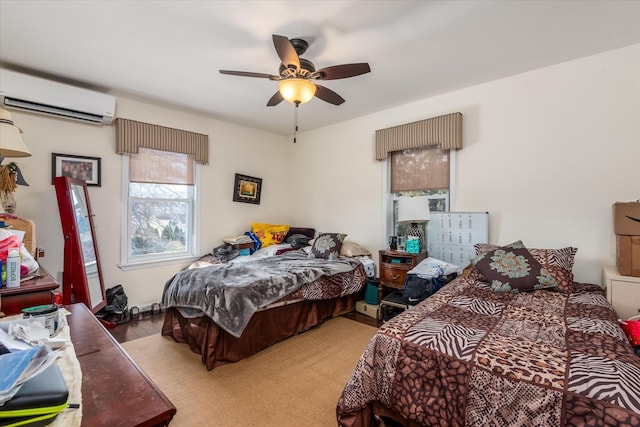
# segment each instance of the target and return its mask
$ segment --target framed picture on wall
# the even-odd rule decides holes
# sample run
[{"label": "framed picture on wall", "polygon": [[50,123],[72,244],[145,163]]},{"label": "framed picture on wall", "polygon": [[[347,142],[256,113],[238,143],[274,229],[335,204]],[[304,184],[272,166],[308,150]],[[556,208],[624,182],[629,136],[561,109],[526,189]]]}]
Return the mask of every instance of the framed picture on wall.
[{"label": "framed picture on wall", "polygon": [[52,185],[54,177],[65,176],[85,181],[87,186],[101,186],[101,158],[56,153],[52,153]]},{"label": "framed picture on wall", "polygon": [[261,191],[262,183],[262,179],[235,173],[235,177],[233,199],[232,201],[256,204],[260,204]]}]

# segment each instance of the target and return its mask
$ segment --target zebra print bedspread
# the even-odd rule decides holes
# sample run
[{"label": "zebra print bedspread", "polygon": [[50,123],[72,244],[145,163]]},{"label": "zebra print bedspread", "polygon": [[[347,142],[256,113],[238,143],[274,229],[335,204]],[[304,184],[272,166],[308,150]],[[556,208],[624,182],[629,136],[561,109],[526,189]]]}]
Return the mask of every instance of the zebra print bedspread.
[{"label": "zebra print bedspread", "polygon": [[373,422],[373,402],[390,414],[398,415],[419,425],[482,426],[640,426],[640,358],[634,353],[600,287],[573,283],[570,294],[546,290],[515,294],[492,292],[486,283],[462,275],[425,301],[383,325],[365,350],[337,405],[338,422],[343,426],[378,425]]}]

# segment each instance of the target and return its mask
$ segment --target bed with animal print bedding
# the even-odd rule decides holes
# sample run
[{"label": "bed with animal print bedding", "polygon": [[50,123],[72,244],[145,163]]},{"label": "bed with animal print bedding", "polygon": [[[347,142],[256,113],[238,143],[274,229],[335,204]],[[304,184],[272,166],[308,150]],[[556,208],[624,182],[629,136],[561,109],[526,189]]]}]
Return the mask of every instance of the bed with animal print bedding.
[{"label": "bed with animal print bedding", "polygon": [[[634,352],[601,288],[596,285],[575,283],[570,271],[574,259],[563,266],[561,258],[549,250],[519,252],[510,246],[487,252],[484,271],[480,261],[466,274],[459,277],[423,302],[395,317],[381,327],[362,355],[338,402],[337,417],[339,426],[373,426],[387,418],[408,426],[640,426],[640,359]],[[525,260],[541,261],[530,269],[535,270],[536,283],[533,289],[517,290],[513,283],[491,277],[491,271]],[[512,288],[504,293],[504,286]]]},{"label": "bed with animal print bedding", "polygon": [[[166,308],[162,334],[189,345],[193,352],[201,354],[203,364],[209,369],[228,363],[237,362],[287,338],[316,326],[331,317],[354,309],[357,301],[363,298],[366,276],[362,261],[351,251],[334,259],[310,257],[305,250],[290,250],[280,254],[276,251],[263,256],[257,253],[225,263],[209,253],[175,275],[167,282],[163,293],[162,304]],[[294,228],[313,238],[315,230],[310,228]],[[278,245],[270,245],[269,251]]]}]

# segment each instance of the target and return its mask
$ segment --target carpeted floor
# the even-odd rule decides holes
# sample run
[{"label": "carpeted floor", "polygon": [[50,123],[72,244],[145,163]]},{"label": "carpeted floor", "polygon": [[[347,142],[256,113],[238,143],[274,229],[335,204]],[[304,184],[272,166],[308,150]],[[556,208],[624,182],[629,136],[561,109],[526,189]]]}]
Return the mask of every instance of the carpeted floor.
[{"label": "carpeted floor", "polygon": [[154,335],[124,343],[123,347],[176,406],[178,412],[170,425],[176,427],[209,426],[231,427],[240,426],[319,426],[336,426],[335,408],[338,399],[360,356],[377,328],[348,319],[336,317],[313,329],[272,346],[249,358],[233,364],[224,365],[209,371],[201,364],[200,355],[192,352],[187,345],[174,342],[171,338]]}]

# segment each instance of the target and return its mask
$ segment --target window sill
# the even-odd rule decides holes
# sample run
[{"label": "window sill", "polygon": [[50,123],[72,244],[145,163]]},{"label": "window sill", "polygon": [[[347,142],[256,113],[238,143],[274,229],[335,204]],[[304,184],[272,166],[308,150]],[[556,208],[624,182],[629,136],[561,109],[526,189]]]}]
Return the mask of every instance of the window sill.
[{"label": "window sill", "polygon": [[175,258],[159,260],[146,261],[133,263],[123,264],[119,264],[118,267],[123,271],[127,271],[140,269],[147,268],[152,268],[176,264],[190,263],[200,258],[199,256],[185,256],[183,257]]}]

